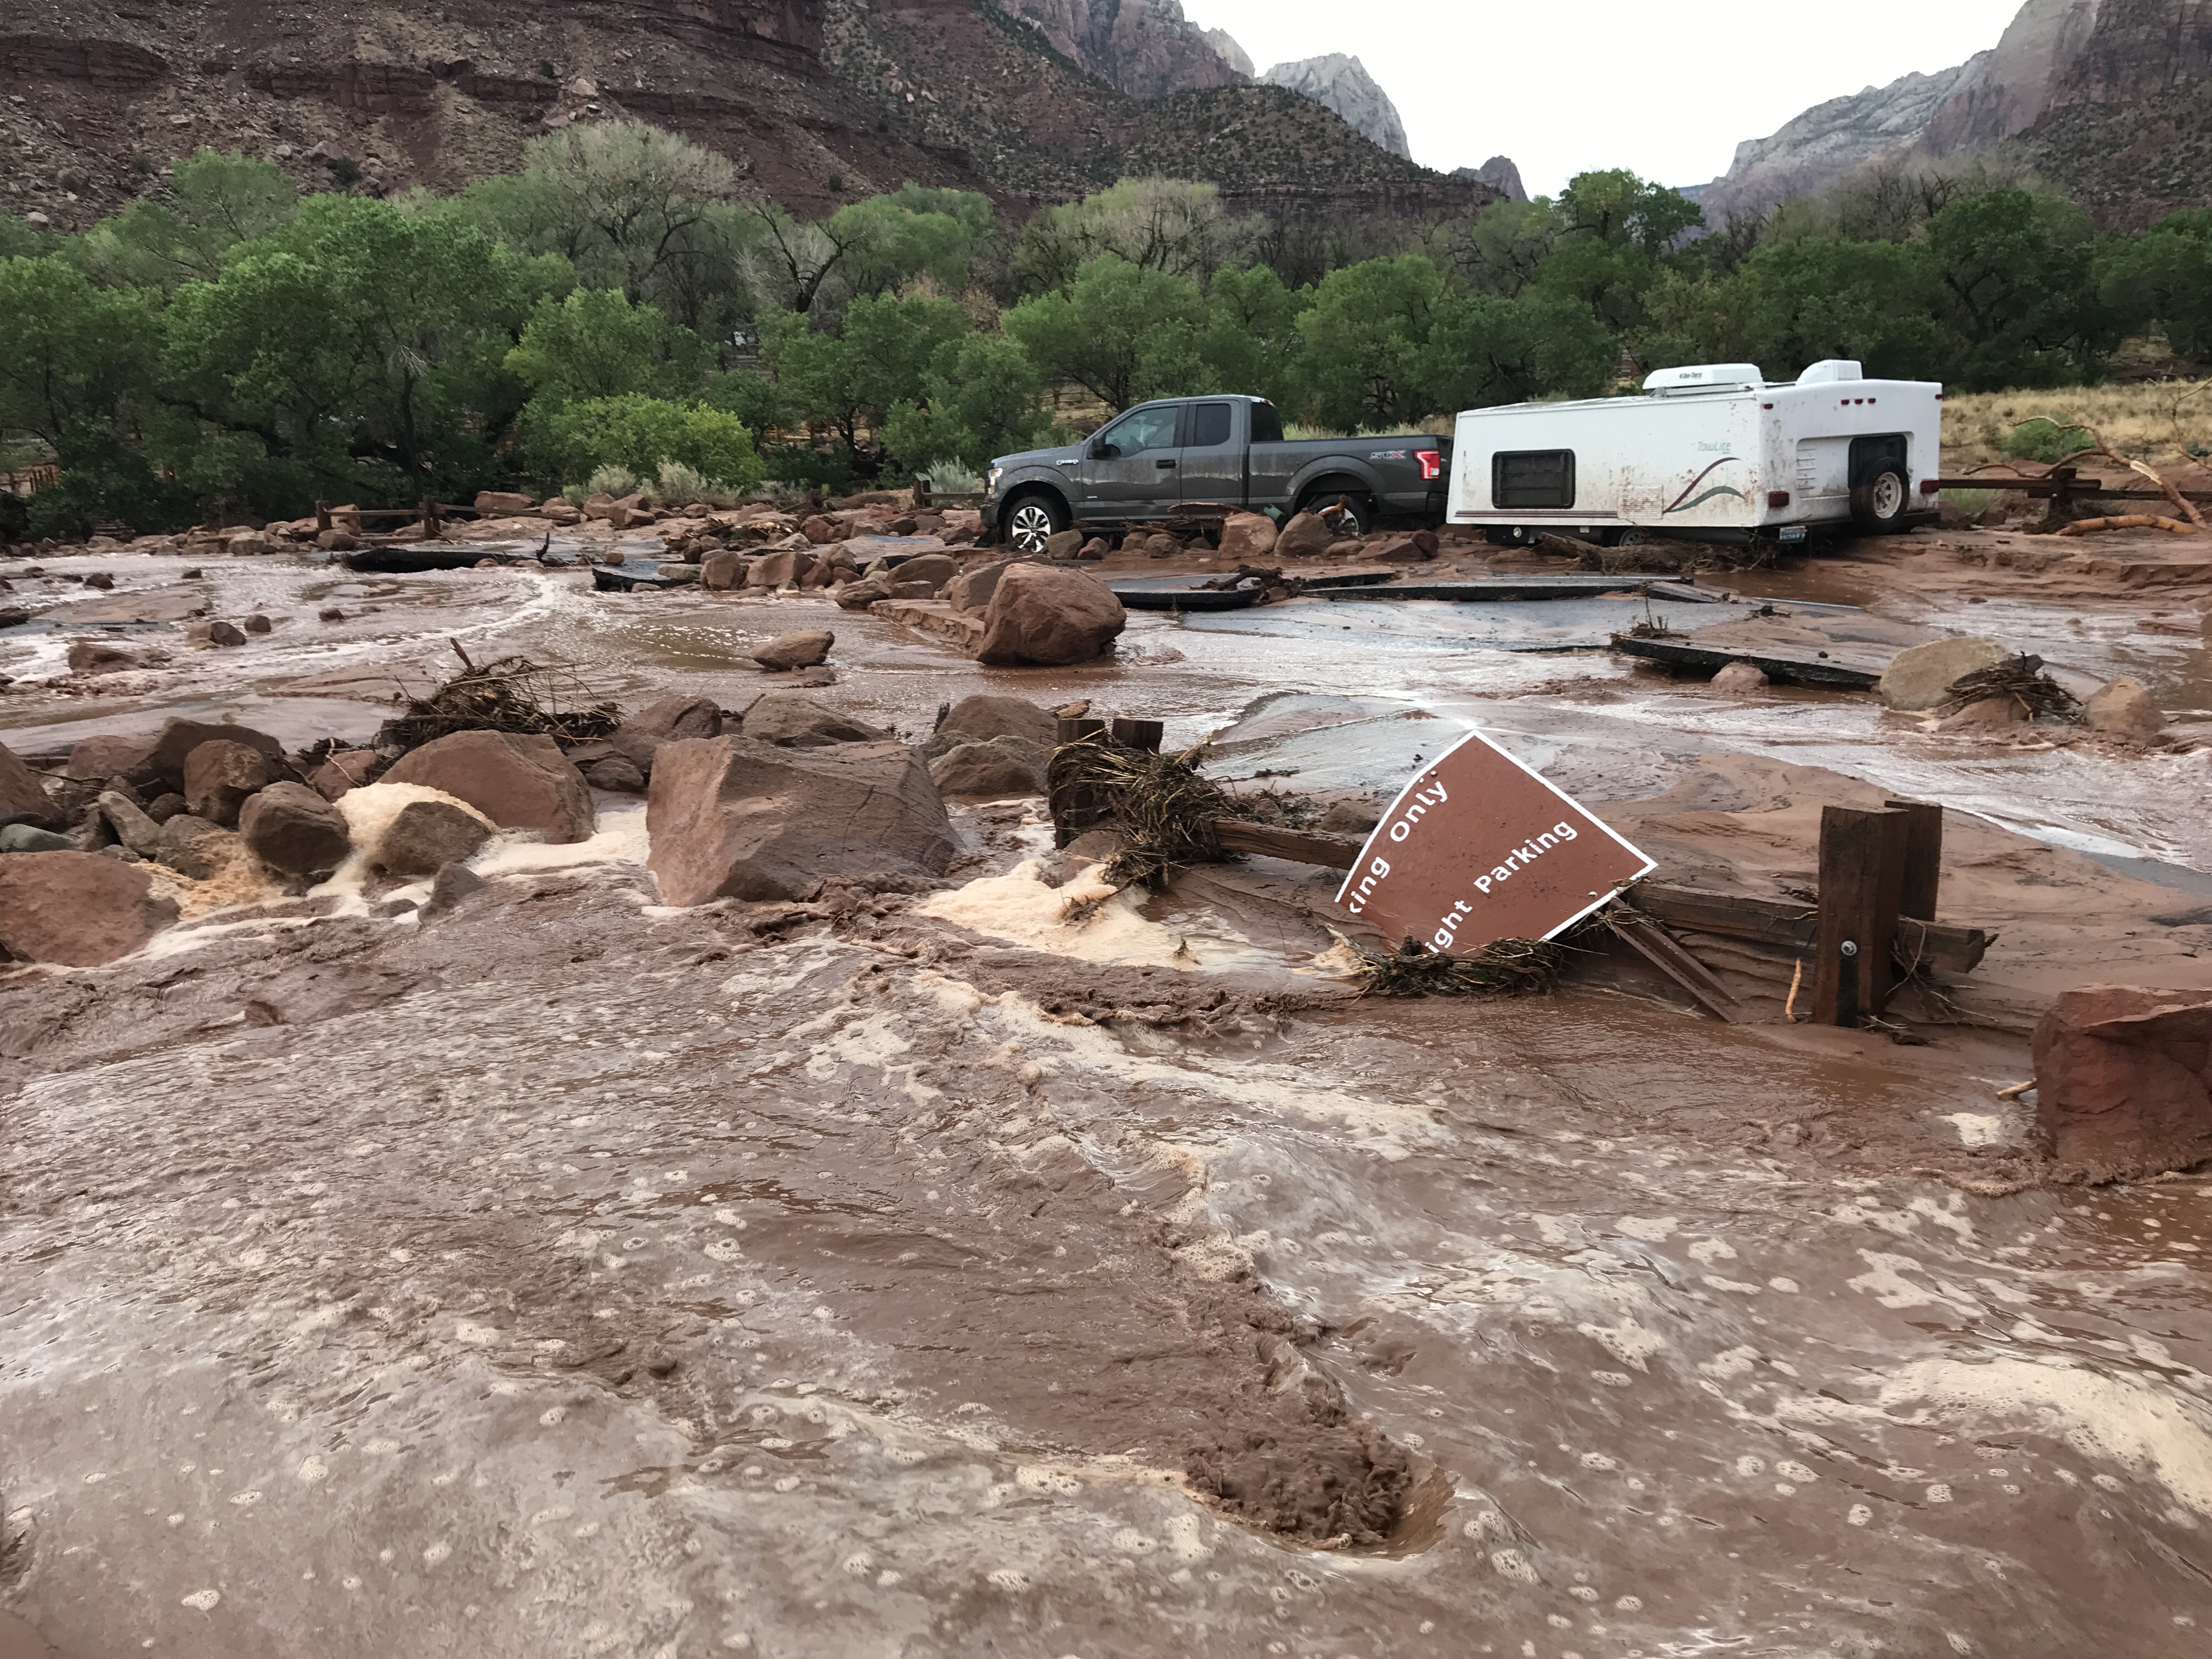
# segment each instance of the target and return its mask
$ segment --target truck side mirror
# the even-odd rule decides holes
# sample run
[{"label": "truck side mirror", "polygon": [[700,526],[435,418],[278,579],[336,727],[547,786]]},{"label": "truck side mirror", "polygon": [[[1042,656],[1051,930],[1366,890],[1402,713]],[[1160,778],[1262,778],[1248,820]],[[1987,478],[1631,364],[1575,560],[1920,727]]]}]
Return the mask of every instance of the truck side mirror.
[{"label": "truck side mirror", "polygon": [[1101,438],[1092,440],[1088,447],[1089,459],[1103,460],[1114,458],[1115,453],[1114,446],[1105,439]]}]

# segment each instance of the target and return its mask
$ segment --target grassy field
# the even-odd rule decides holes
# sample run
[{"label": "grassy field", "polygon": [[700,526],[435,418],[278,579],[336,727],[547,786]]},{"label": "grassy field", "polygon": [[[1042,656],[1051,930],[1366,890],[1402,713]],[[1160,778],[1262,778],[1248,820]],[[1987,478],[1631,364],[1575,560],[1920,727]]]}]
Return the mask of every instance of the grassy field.
[{"label": "grassy field", "polygon": [[2062,423],[2087,422],[2123,453],[2159,467],[2180,466],[2191,459],[2189,452],[2212,453],[2212,380],[2052,389],[2048,391],[1949,394],[1944,405],[1943,437],[1947,472],[1969,469],[2006,459],[2002,445],[2014,425],[2040,416]]}]

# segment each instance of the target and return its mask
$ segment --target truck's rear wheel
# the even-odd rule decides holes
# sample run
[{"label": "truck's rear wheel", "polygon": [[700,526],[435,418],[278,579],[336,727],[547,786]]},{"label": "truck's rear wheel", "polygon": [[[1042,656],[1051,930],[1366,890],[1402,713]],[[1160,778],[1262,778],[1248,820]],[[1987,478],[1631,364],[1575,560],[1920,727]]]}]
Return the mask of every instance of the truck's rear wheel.
[{"label": "truck's rear wheel", "polygon": [[1031,555],[1042,554],[1050,538],[1071,526],[1072,517],[1062,504],[1048,494],[1038,491],[1018,497],[1007,510],[1004,523],[1004,539],[1017,552]]},{"label": "truck's rear wheel", "polygon": [[1850,509],[1854,522],[1862,531],[1881,534],[1901,527],[1911,497],[1904,475],[1893,469],[1884,470],[1851,491]]},{"label": "truck's rear wheel", "polygon": [[1372,500],[1363,493],[1319,489],[1301,501],[1298,511],[1317,513],[1341,506],[1343,512],[1337,526],[1337,535],[1342,539],[1362,538],[1373,528],[1377,516]]}]

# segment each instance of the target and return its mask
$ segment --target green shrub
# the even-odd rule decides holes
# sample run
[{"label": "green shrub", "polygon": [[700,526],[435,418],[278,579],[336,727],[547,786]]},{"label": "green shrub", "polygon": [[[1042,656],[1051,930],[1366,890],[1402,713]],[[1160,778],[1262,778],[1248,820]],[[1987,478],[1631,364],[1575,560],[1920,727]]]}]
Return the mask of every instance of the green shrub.
[{"label": "green shrub", "polygon": [[2048,464],[2055,464],[2089,447],[2092,441],[2086,428],[2063,424],[2044,416],[2037,416],[2015,425],[2002,441],[2000,448],[2006,457]]},{"label": "green shrub", "polygon": [[656,477],[661,462],[671,459],[690,467],[719,487],[741,495],[758,484],[764,471],[748,430],[735,416],[715,408],[681,404],[635,393],[553,405],[534,399],[524,410],[517,427],[524,449],[540,472],[558,478],[592,477],[604,467],[626,468],[635,488],[637,479]]},{"label": "green shrub", "polygon": [[639,486],[638,479],[629,467],[617,464],[600,465],[592,475],[583,489],[586,499],[602,494],[616,499],[624,498],[637,492]]},{"label": "green shrub", "polygon": [[982,490],[984,481],[978,474],[956,462],[940,461],[929,465],[922,474],[933,492],[949,495],[976,494]]},{"label": "green shrub", "polygon": [[681,507],[702,501],[713,506],[732,506],[737,499],[732,493],[697,470],[676,460],[663,460],[659,466],[656,482],[650,493],[657,501],[665,506]]}]

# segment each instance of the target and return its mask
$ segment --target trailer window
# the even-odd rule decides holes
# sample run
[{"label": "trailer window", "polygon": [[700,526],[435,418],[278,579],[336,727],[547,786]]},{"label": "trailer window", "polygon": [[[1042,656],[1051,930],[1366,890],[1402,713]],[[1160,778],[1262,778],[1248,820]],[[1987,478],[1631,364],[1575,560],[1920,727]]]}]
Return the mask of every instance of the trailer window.
[{"label": "trailer window", "polygon": [[1263,401],[1255,401],[1250,406],[1250,441],[1255,444],[1281,442],[1285,439],[1279,413],[1273,404]]},{"label": "trailer window", "polygon": [[1576,492],[1575,454],[1570,450],[1532,452],[1503,452],[1493,454],[1492,505],[1499,508],[1562,508],[1574,506]]}]

